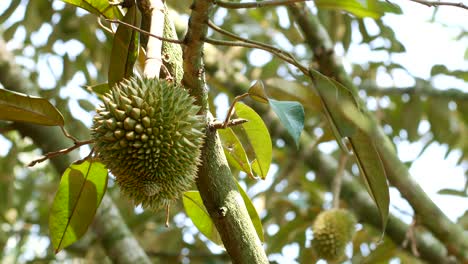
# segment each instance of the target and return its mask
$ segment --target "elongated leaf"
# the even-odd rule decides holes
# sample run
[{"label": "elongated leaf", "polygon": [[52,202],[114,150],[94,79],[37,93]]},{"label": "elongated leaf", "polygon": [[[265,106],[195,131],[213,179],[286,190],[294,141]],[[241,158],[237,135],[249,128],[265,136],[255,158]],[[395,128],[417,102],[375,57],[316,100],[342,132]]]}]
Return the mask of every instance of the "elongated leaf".
[{"label": "elongated leaf", "polygon": [[236,180],[237,187],[243,199],[249,214],[250,218],[251,219],[254,226],[257,234],[261,242],[264,242],[264,238],[263,227],[259,216],[252,202],[245,191],[243,189],[239,184]]},{"label": "elongated leaf", "polygon": [[351,91],[339,83],[322,75],[311,68],[310,73],[318,93],[322,101],[324,107],[324,111],[332,129],[337,137],[337,141],[341,144],[341,138],[345,136],[348,137],[352,151],[356,157],[356,161],[360,169],[363,181],[370,195],[375,202],[380,212],[383,230],[385,228],[389,210],[389,193],[385,170],[374,142],[374,130],[376,125],[362,112],[359,103]]},{"label": "elongated leaf", "polygon": [[[119,25],[115,35],[114,36],[110,60],[108,75],[108,81],[109,87],[113,87],[115,83],[119,82],[123,79],[131,76],[133,72],[133,67],[138,56],[138,32],[125,25]],[[123,19],[124,22],[135,26],[139,26],[140,18],[136,5],[129,8]]]},{"label": "elongated leaf", "polygon": [[268,91],[271,97],[277,98],[282,100],[297,101],[301,103],[304,107],[316,111],[323,109],[319,97],[313,93],[310,93],[309,88],[296,81],[291,81],[280,78],[271,78],[265,81],[268,88]]},{"label": "elongated leaf", "polygon": [[194,224],[203,235],[204,235],[214,243],[218,245],[223,245],[221,238],[204,205],[201,197],[198,191],[186,191],[183,196],[183,203],[185,210],[187,214],[191,219]]},{"label": "elongated leaf", "polygon": [[378,207],[381,218],[382,225],[382,229],[385,230],[389,212],[389,201],[390,203],[389,193],[386,175],[384,167],[376,148],[374,141],[366,134],[359,130],[349,139],[358,165],[360,169],[362,179],[370,195]]},{"label": "elongated leaf", "polygon": [[241,143],[237,137],[234,133],[231,128],[227,128],[218,130],[222,143],[225,154],[227,159],[230,164],[238,169],[243,171],[253,178],[252,170],[245,151]]},{"label": "elongated leaf", "polygon": [[249,121],[241,125],[245,131],[253,150],[255,157],[251,164],[253,171],[263,179],[265,179],[269,169],[271,163],[272,157],[272,144],[269,132],[260,116],[252,109],[246,105],[242,103],[237,103],[235,106],[236,113],[239,118],[247,119]]},{"label": "elongated leaf", "polygon": [[276,114],[283,125],[284,125],[288,132],[293,138],[295,142],[297,147],[299,146],[299,139],[302,131],[304,127],[304,109],[302,105],[298,102],[286,101],[278,101],[273,99],[269,99],[269,103],[273,110]]},{"label": "elongated leaf", "polygon": [[342,138],[351,136],[356,131],[355,126],[349,123],[343,115],[341,115],[339,111],[334,111],[334,108],[338,106],[338,102],[342,103],[343,101],[350,102],[354,101],[349,93],[338,88],[330,79],[318,72],[311,69],[310,73],[313,79],[314,86],[322,102],[324,114],[330,125],[332,131],[336,138],[337,142],[342,150],[349,153],[347,146],[343,143]]},{"label": "elongated leaf", "polygon": [[111,5],[109,0],[62,0],[62,1],[84,9],[93,14],[95,14],[99,16],[101,15],[105,17],[110,19],[115,18],[121,18],[121,14],[116,5]]},{"label": "elongated leaf", "polygon": [[326,9],[343,10],[353,14],[358,17],[362,18],[363,17],[370,17],[376,19],[380,18],[383,14],[380,9],[375,6],[366,7],[362,5],[359,1],[355,0],[315,0],[314,2],[317,7],[320,8]]},{"label": "elongated leaf", "polygon": [[107,179],[108,175],[107,170],[103,164],[99,162],[91,160],[86,160],[72,164],[63,174],[60,184],[53,203],[49,219],[49,227],[51,239],[53,245],[56,253],[73,243],[83,236],[91,223],[107,187]]},{"label": "elongated leaf", "polygon": [[24,122],[49,126],[63,126],[64,122],[63,117],[59,111],[47,100],[43,98],[35,97],[10,91],[4,89],[0,89],[0,120],[4,120]]}]

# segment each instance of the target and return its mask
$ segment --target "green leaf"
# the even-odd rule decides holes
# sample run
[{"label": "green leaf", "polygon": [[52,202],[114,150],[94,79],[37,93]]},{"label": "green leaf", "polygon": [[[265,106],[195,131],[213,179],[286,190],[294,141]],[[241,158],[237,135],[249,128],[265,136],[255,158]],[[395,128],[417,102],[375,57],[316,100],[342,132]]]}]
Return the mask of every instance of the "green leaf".
[{"label": "green leaf", "polygon": [[323,109],[319,97],[313,93],[312,94],[307,86],[303,85],[297,81],[291,81],[280,78],[271,78],[265,81],[268,88],[268,92],[272,97],[284,100],[297,101],[301,103],[305,108],[315,111]]},{"label": "green leaf", "polygon": [[272,144],[269,132],[263,121],[257,113],[252,109],[246,105],[242,103],[237,103],[235,106],[236,114],[239,118],[243,118],[249,121],[241,125],[246,134],[255,156],[255,157],[251,164],[253,171],[263,179],[265,179],[269,169],[271,163],[272,157]]},{"label": "green leaf", "polygon": [[359,130],[349,138],[350,143],[358,165],[360,170],[361,177],[371,197],[377,205],[381,218],[382,230],[385,230],[389,212],[389,204],[390,200],[386,174],[384,166],[375,145],[375,142],[365,133]]},{"label": "green leaf", "polygon": [[248,93],[251,98],[259,102],[267,104],[268,102],[268,97],[266,94],[263,83],[262,81],[258,80],[249,88]]},{"label": "green leaf", "polygon": [[103,16],[110,19],[115,18],[121,18],[121,14],[117,6],[113,5],[111,5],[109,0],[61,0],[64,2],[84,9],[91,13],[99,16]]},{"label": "green leaf", "polygon": [[[108,79],[109,87],[113,87],[115,83],[119,83],[122,79],[130,77],[133,73],[133,67],[138,56],[138,32],[125,25],[119,25],[113,39],[108,75]],[[140,17],[135,5],[131,6],[123,18],[123,22],[136,26],[139,26],[140,22]]]},{"label": "green leaf", "polygon": [[249,214],[250,218],[251,219],[257,234],[261,242],[264,242],[264,238],[263,227],[259,216],[251,200],[243,189],[239,184],[236,180],[237,187],[243,199]]},{"label": "green leaf", "polygon": [[342,115],[339,109],[339,103],[347,102],[353,104],[354,99],[348,91],[339,86],[337,87],[330,79],[318,72],[310,68],[310,73],[315,88],[322,102],[323,110],[327,120],[340,148],[345,152],[350,152],[342,140],[344,137],[348,137],[355,133],[356,128]]},{"label": "green leaf", "polygon": [[218,245],[223,245],[221,238],[204,205],[201,197],[198,191],[186,191],[183,196],[183,203],[185,210],[187,214],[190,218],[199,231],[214,243]]},{"label": "green leaf", "polygon": [[110,87],[109,87],[108,83],[102,83],[100,84],[88,86],[84,86],[85,89],[89,91],[91,91],[97,94],[98,95],[103,95],[110,91]]},{"label": "green leaf", "polygon": [[242,145],[237,136],[236,136],[231,128],[224,129],[219,129],[218,132],[220,136],[225,154],[227,159],[230,164],[238,169],[243,171],[249,175],[250,177],[254,177],[252,173],[252,170],[246,154],[245,150]]},{"label": "green leaf", "polygon": [[288,132],[293,138],[295,142],[297,147],[299,147],[299,139],[302,131],[304,127],[304,109],[302,105],[298,102],[286,101],[278,101],[273,99],[269,99],[269,103],[273,110],[276,114],[283,125],[284,125]]},{"label": "green leaf", "polygon": [[49,101],[43,98],[35,97],[2,89],[0,89],[0,120],[17,121],[49,126],[64,126],[64,120],[61,114]]},{"label": "green leaf", "polygon": [[437,192],[437,193],[443,195],[450,195],[464,197],[468,197],[466,190],[464,191],[449,189],[442,189]]},{"label": "green leaf", "polygon": [[349,12],[360,18],[366,17],[370,17],[376,19],[380,18],[384,14],[377,6],[373,5],[366,7],[362,5],[359,1],[355,0],[315,0],[314,2],[317,7],[322,9],[343,10]]},{"label": "green leaf", "polygon": [[53,245],[56,253],[75,242],[83,236],[92,222],[97,209],[102,199],[107,187],[107,181],[108,175],[107,170],[102,163],[93,160],[78,161],[66,169],[62,176],[59,187],[54,199],[49,218],[49,227],[51,239]]}]

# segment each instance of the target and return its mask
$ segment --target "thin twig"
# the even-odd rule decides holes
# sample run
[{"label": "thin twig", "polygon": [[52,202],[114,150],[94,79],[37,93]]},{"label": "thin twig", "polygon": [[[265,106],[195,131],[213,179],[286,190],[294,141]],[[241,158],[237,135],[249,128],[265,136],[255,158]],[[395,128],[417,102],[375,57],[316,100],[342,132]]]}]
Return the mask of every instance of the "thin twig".
[{"label": "thin twig", "polygon": [[63,133],[67,138],[71,139],[74,143],[75,144],[76,144],[80,141],[74,137],[70,134],[68,133],[64,127],[65,126],[60,126],[61,129]]},{"label": "thin twig", "polygon": [[58,156],[66,154],[84,145],[90,144],[94,142],[94,140],[87,140],[85,141],[74,141],[74,145],[68,148],[52,152],[46,153],[42,158],[35,160],[28,164],[29,167],[31,167],[38,163],[40,163],[46,160],[57,157]]},{"label": "thin twig", "polygon": [[342,153],[340,156],[338,167],[332,184],[333,200],[333,208],[337,209],[339,208],[340,196],[341,189],[342,183],[342,177],[344,173],[347,161],[348,161],[349,156],[350,155],[346,153]]},{"label": "thin twig", "polygon": [[425,5],[429,7],[446,6],[450,6],[457,7],[468,10],[468,6],[460,2],[456,3],[452,2],[443,2],[439,1],[435,2],[436,1],[415,0],[408,0],[414,2],[424,5]]},{"label": "thin twig", "polygon": [[[243,124],[249,121],[246,119],[240,118],[236,118],[238,119],[233,119],[229,120],[229,121],[226,127],[231,127]],[[215,121],[209,125],[210,129],[221,129],[225,128],[225,122]]]},{"label": "thin twig", "polygon": [[275,52],[269,49],[266,49],[260,46],[254,44],[242,42],[240,41],[230,41],[220,40],[209,38],[204,38],[204,42],[209,43],[214,45],[227,46],[238,46],[242,47],[255,48],[267,51],[278,57],[286,62],[291,64],[297,67],[303,73],[308,75],[307,68],[304,66],[288,57],[284,56],[284,54]]},{"label": "thin twig", "polygon": [[208,26],[219,33],[240,41],[254,45],[255,45],[255,48],[261,49],[269,52],[285,60],[289,63],[294,65],[302,71],[304,72],[301,68],[302,66],[305,70],[305,67],[300,64],[297,60],[292,54],[281,49],[264,43],[255,41],[245,38],[239,36],[233,33],[223,29],[214,24],[212,21],[208,21]]},{"label": "thin twig", "polygon": [[244,2],[240,3],[236,2],[218,1],[214,1],[214,4],[229,9],[235,9],[254,8],[271,7],[289,5],[295,3],[310,1],[313,1],[311,0],[271,0],[271,1],[249,2]]},{"label": "thin twig", "polygon": [[417,221],[416,217],[413,217],[413,220],[408,229],[405,235],[405,239],[402,244],[402,245],[405,249],[408,245],[408,243],[410,243],[411,251],[414,256],[419,257],[420,255],[417,247],[416,234]]},{"label": "thin twig", "polygon": [[232,116],[234,107],[237,102],[242,99],[250,95],[247,93],[245,93],[241,95],[235,97],[229,109],[224,122],[222,128],[226,128],[227,127],[231,116]]},{"label": "thin twig", "polygon": [[162,41],[166,41],[167,42],[176,44],[185,45],[185,44],[182,40],[172,39],[166,38],[152,34],[150,32],[142,30],[141,29],[137,27],[120,20],[103,18],[107,21],[111,23],[114,23],[121,24],[139,32],[158,39]]}]

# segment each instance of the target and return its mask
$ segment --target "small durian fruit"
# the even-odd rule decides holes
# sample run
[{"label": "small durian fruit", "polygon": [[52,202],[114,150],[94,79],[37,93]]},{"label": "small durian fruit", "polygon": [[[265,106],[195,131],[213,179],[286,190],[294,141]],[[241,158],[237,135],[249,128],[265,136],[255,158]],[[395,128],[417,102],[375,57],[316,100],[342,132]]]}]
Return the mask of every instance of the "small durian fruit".
[{"label": "small durian fruit", "polygon": [[203,117],[197,114],[201,107],[194,105],[194,100],[184,88],[171,82],[161,80],[142,78],[131,78],[121,82],[113,87],[103,98],[104,103],[97,111],[93,121],[92,136],[95,142],[94,148],[99,158],[113,174],[122,192],[137,204],[141,204],[145,208],[158,209],[168,206],[193,184],[196,177],[203,142],[205,125]]},{"label": "small durian fruit", "polygon": [[313,234],[312,247],[320,258],[330,261],[334,261],[337,260],[343,256],[345,252],[345,248],[348,242],[350,242],[354,234],[356,221],[353,215],[348,211],[344,209],[334,209],[321,212],[316,218],[312,226]]}]

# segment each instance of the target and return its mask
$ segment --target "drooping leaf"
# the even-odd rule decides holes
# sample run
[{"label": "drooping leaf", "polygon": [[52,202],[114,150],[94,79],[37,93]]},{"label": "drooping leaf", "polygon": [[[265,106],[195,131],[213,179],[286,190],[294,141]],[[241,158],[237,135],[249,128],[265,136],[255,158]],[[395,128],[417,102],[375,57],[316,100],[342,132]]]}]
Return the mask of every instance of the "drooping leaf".
[{"label": "drooping leaf", "polygon": [[376,19],[380,18],[383,14],[380,9],[375,6],[363,6],[359,1],[355,0],[315,0],[314,3],[319,8],[339,10],[343,10],[353,14],[356,16],[361,18],[366,17],[370,17]]},{"label": "drooping leaf", "polygon": [[[138,56],[138,44],[139,38],[138,32],[125,25],[119,25],[113,39],[111,54],[108,73],[108,81],[109,87],[113,87],[115,83],[119,82],[123,79],[131,76],[133,72],[133,68]],[[138,27],[141,19],[136,5],[131,6],[123,18],[123,22],[136,26]]]},{"label": "drooping leaf", "polygon": [[359,130],[349,138],[350,143],[357,163],[359,167],[361,176],[369,194],[376,204],[380,213],[382,226],[382,230],[385,230],[389,212],[389,205],[390,201],[389,194],[389,186],[388,188],[386,173],[382,161],[376,148],[374,140],[360,130]]},{"label": "drooping leaf", "polygon": [[266,94],[263,83],[262,81],[258,80],[249,88],[248,93],[251,98],[259,102],[264,103],[268,103],[268,97]]},{"label": "drooping leaf", "polygon": [[340,89],[328,78],[315,70],[311,69],[310,72],[314,86],[322,102],[324,114],[329,123],[333,133],[335,136],[338,144],[343,151],[349,152],[347,146],[343,143],[342,138],[351,136],[355,131],[355,126],[349,123],[343,116],[339,110],[335,109],[339,102],[341,103],[345,101],[348,102],[354,101],[349,93]]},{"label": "drooping leaf", "polygon": [[420,96],[416,94],[411,96],[410,100],[404,104],[402,112],[404,113],[401,117],[401,122],[403,126],[407,132],[409,141],[415,141],[419,138],[418,129],[420,121],[423,116],[423,105]]},{"label": "drooping leaf", "polygon": [[230,127],[225,129],[219,129],[218,132],[220,136],[225,154],[227,159],[230,164],[238,169],[243,171],[253,178],[252,170],[245,151],[241,143],[237,137],[234,133]]},{"label": "drooping leaf", "polygon": [[10,91],[4,89],[0,89],[0,120],[4,120],[24,122],[49,126],[64,126],[64,119],[60,112],[46,99],[27,95]]},{"label": "drooping leaf", "polygon": [[246,134],[255,156],[254,160],[253,160],[251,165],[254,172],[264,180],[269,170],[272,158],[272,144],[269,132],[263,121],[257,113],[252,109],[246,105],[242,103],[237,103],[235,106],[235,110],[238,117],[249,121],[241,125]]},{"label": "drooping leaf", "polygon": [[117,6],[113,5],[110,4],[110,1],[106,0],[61,0],[64,2],[84,9],[91,13],[99,16],[103,16],[110,19],[115,18],[121,18],[121,16],[120,11],[119,11]]},{"label": "drooping leaf", "polygon": [[263,227],[259,216],[252,202],[245,191],[243,189],[239,184],[236,180],[237,187],[244,201],[246,207],[248,211],[250,218],[251,219],[257,234],[261,242],[264,242],[264,238]]},{"label": "drooping leaf", "polygon": [[223,245],[221,238],[204,205],[201,197],[198,191],[186,191],[183,196],[183,203],[185,211],[199,231],[214,243],[218,245]]},{"label": "drooping leaf", "polygon": [[304,127],[304,109],[302,105],[298,102],[286,101],[278,101],[273,99],[269,99],[269,103],[273,110],[279,118],[279,119],[288,132],[293,138],[295,142],[297,147],[299,146],[299,139],[302,131]]},{"label": "drooping leaf", "polygon": [[100,84],[88,86],[85,86],[84,88],[95,93],[99,95],[103,95],[109,91],[110,89],[108,83],[102,83]]},{"label": "drooping leaf", "polygon": [[59,187],[54,199],[49,218],[49,227],[51,240],[56,253],[70,245],[79,239],[84,235],[92,221],[105,192],[107,187],[107,181],[108,175],[107,170],[102,163],[92,160],[86,160],[84,161],[76,162],[66,169],[62,176]]}]

